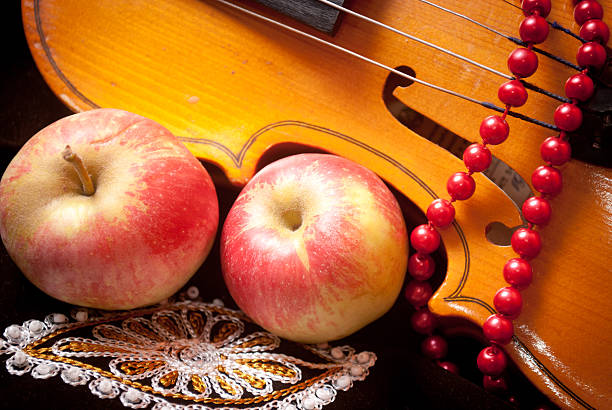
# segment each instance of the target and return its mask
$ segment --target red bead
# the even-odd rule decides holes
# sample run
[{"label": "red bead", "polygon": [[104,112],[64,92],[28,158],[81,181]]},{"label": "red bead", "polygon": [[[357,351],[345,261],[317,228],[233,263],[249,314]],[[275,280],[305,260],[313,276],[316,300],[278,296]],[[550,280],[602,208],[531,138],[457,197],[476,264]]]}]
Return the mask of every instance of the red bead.
[{"label": "red bead", "polygon": [[490,165],[492,158],[491,152],[486,146],[476,143],[474,143],[466,148],[463,154],[463,160],[468,170],[472,172],[481,172],[486,170]]},{"label": "red bead", "polygon": [[582,123],[583,118],[581,110],[575,105],[568,103],[563,103],[557,107],[554,113],[554,121],[556,126],[562,130],[570,132],[575,130],[579,128]]},{"label": "red bead", "polygon": [[603,8],[597,1],[593,0],[583,0],[575,6],[574,11],[574,19],[578,25],[583,25],[587,21],[593,19],[603,19]]},{"label": "red bead", "polygon": [[519,27],[519,33],[521,38],[524,42],[536,44],[542,43],[547,37],[549,33],[549,26],[545,18],[537,15],[532,15],[525,18],[521,23]]},{"label": "red bead", "polygon": [[550,166],[543,166],[545,165],[537,167],[532,176],[532,184],[537,191],[543,194],[547,194],[553,196],[559,194],[562,189],[562,175],[558,170]]},{"label": "red bead", "polygon": [[499,376],[503,372],[507,365],[507,360],[503,351],[498,346],[488,346],[480,352],[477,358],[477,363],[478,367],[483,374],[493,376]]},{"label": "red bead", "polygon": [[594,90],[594,84],[591,78],[587,75],[583,73],[579,73],[568,78],[565,84],[565,92],[568,98],[572,99],[576,99],[581,101],[585,101],[589,99],[593,94]]},{"label": "red bead", "polygon": [[533,51],[526,48],[517,48],[508,56],[508,68],[516,77],[521,78],[528,77],[535,73],[538,67],[538,60],[537,55]]},{"label": "red bead", "polygon": [[495,295],[493,300],[496,310],[500,313],[511,319],[518,317],[522,309],[522,297],[519,291],[513,287],[505,287],[498,290]]},{"label": "red bead", "polygon": [[532,259],[538,255],[542,247],[540,236],[538,232],[528,228],[518,228],[513,234],[511,238],[511,245],[514,251],[524,259]]},{"label": "red bead", "polygon": [[571,157],[571,148],[570,144],[566,141],[558,137],[548,137],[541,145],[540,150],[542,158],[548,163],[552,164],[557,166],[562,165],[569,161]]},{"label": "red bead", "polygon": [[579,34],[580,37],[587,41],[595,41],[599,42],[604,45],[609,41],[610,33],[609,28],[606,23],[599,19],[594,19],[586,22],[581,26]]},{"label": "red bead", "polygon": [[464,172],[458,172],[450,176],[447,182],[447,190],[450,196],[455,200],[465,200],[471,197],[474,192],[476,187],[474,179],[468,174]]},{"label": "red bead", "polygon": [[414,279],[422,281],[428,280],[433,275],[435,268],[435,263],[433,259],[430,255],[419,253],[415,253],[409,258],[408,265],[408,272]]},{"label": "red bead", "polygon": [[507,391],[508,387],[505,378],[501,377],[494,377],[487,375],[483,375],[483,385],[484,389],[490,392],[497,393],[501,393]]},{"label": "red bead", "polygon": [[533,224],[538,225],[546,225],[550,221],[552,209],[548,200],[543,197],[531,197],[524,202],[522,206],[522,211],[523,215],[527,221]]},{"label": "red bead", "polygon": [[433,291],[429,283],[420,281],[413,280],[406,286],[404,295],[407,300],[413,307],[418,308],[425,306],[432,295]]},{"label": "red bead", "polygon": [[435,199],[429,206],[426,214],[429,221],[435,226],[440,228],[445,227],[449,225],[453,222],[455,215],[455,210],[451,202],[445,199]]},{"label": "red bead", "polygon": [[517,258],[512,258],[506,262],[503,271],[504,279],[512,286],[520,290],[529,286],[532,280],[533,273],[531,265],[525,259]]},{"label": "red bead", "polygon": [[505,141],[509,134],[509,126],[505,119],[499,116],[487,116],[481,123],[479,131],[481,136],[483,140],[486,144],[496,145],[501,143]]},{"label": "red bead", "polygon": [[543,17],[547,17],[551,10],[551,0],[523,0],[521,3],[521,7],[525,16],[531,15],[536,13]]},{"label": "red bead", "polygon": [[499,314],[493,314],[486,319],[483,325],[483,333],[486,339],[497,344],[506,344],[510,342],[514,333],[513,328],[512,321]]},{"label": "red bead", "polygon": [[411,319],[411,323],[412,327],[417,333],[424,334],[431,334],[437,325],[437,321],[435,316],[427,309],[420,309],[412,314]]},{"label": "red bead", "polygon": [[429,358],[433,360],[438,360],[446,356],[448,350],[448,346],[446,340],[442,337],[438,335],[432,335],[423,340],[421,344],[421,349],[423,354]]},{"label": "red bead", "polygon": [[442,361],[444,362],[438,362],[438,365],[442,368],[454,374],[459,374],[459,367],[455,364],[451,362],[447,361]]},{"label": "red bead", "polygon": [[527,92],[521,82],[517,80],[511,80],[501,85],[498,91],[498,97],[502,103],[515,107],[519,107],[525,104],[528,96]]},{"label": "red bead", "polygon": [[589,66],[597,68],[601,68],[605,63],[607,56],[605,48],[600,44],[596,42],[589,42],[583,44],[579,49],[576,56],[576,60],[578,64],[583,67],[587,67]]},{"label": "red bead", "polygon": [[440,242],[440,237],[437,231],[432,227],[426,224],[424,224],[416,227],[412,232],[410,237],[410,241],[413,247],[419,252],[426,253],[426,254],[434,252],[439,246]]}]

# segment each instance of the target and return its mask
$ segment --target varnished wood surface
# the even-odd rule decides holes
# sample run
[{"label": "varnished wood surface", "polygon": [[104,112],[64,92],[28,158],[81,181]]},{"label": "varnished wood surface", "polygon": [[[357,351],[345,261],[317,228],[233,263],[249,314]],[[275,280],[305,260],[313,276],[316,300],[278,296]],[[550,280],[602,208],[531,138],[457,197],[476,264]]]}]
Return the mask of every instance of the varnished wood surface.
[{"label": "varnished wood surface", "polygon": [[[242,185],[256,172],[261,155],[277,144],[288,142],[318,147],[367,165],[424,210],[434,197],[444,196],[447,176],[465,168],[459,159],[400,125],[382,105],[381,93],[387,72],[247,17],[209,0],[99,2],[86,4],[78,1],[23,0],[25,30],[37,65],[58,97],[75,111],[107,106],[126,109],[157,120],[182,138],[195,155],[220,167],[232,184]],[[553,201],[553,222],[541,232],[545,249],[533,263],[536,272],[533,285],[523,293],[525,304],[521,317],[515,323],[517,339],[506,349],[526,374],[560,405],[570,407],[612,407],[610,380],[611,356],[607,354],[612,335],[609,266],[612,220],[610,205],[611,171],[574,161],[562,167],[565,191]],[[442,233],[448,264],[447,278],[429,305],[435,313],[466,318],[480,325],[491,312],[493,293],[504,284],[501,269],[506,259],[515,256],[510,248],[491,245],[484,236],[487,225],[497,220],[511,227],[522,223],[518,210],[498,188],[481,175],[476,175],[477,191],[471,200],[457,204],[457,223]],[[409,65],[419,77],[483,100],[495,101],[500,79],[349,16],[345,16],[333,41],[391,66]],[[379,2],[354,1],[349,4],[355,10],[462,53],[505,73],[506,56],[515,46],[423,4],[399,1]],[[478,141],[479,121],[490,112],[423,87],[412,86],[395,93],[402,101],[470,141]],[[550,131],[510,119],[511,137],[492,151],[527,179],[540,161],[538,147]],[[491,0],[475,6],[471,3],[448,1],[445,5],[515,36],[522,14],[504,2]],[[541,67],[531,81],[560,94],[570,70],[541,59]],[[556,102],[533,94],[520,112],[551,122]],[[545,44],[547,50],[572,59],[578,43],[554,31]],[[556,1],[551,18],[576,29],[571,20],[571,1]],[[264,10],[253,3],[247,3],[253,9]],[[290,20],[271,12],[286,23]]]}]

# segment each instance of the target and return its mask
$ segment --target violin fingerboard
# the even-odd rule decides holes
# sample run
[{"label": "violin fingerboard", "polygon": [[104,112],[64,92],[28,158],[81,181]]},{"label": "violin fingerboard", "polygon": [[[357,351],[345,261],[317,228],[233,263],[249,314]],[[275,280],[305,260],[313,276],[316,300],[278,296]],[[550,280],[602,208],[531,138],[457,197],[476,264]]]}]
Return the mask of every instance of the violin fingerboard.
[{"label": "violin fingerboard", "polygon": [[[255,0],[264,5],[280,12],[327,34],[333,33],[335,27],[339,17],[340,11],[317,0],[302,0],[298,1],[292,0]],[[334,4],[342,5],[345,0],[331,0]]]}]

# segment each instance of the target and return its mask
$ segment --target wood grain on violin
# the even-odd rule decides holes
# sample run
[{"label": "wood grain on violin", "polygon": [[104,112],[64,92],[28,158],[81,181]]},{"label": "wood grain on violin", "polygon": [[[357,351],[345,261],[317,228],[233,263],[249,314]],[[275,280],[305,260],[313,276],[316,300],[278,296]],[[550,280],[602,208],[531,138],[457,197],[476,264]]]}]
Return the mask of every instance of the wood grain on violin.
[{"label": "wood grain on violin", "polygon": [[[437,196],[444,197],[447,176],[464,168],[460,159],[402,126],[387,110],[380,95],[389,72],[220,5],[214,0],[109,1],[83,2],[76,0],[24,0],[22,4],[26,34],[36,63],[55,93],[75,112],[103,106],[125,109],[155,119],[181,138],[195,155],[220,167],[233,184],[242,185],[255,173],[260,157],[272,146],[293,142],[338,154],[367,165],[423,210]],[[523,293],[525,304],[520,318],[515,322],[516,339],[505,349],[534,383],[563,407],[612,407],[611,373],[612,311],[609,258],[612,241],[611,170],[572,161],[563,167],[564,191],[553,201],[554,217],[550,225],[541,231],[545,247],[533,265],[536,273],[533,285]],[[514,255],[511,248],[492,245],[484,236],[488,225],[496,220],[512,228],[523,223],[518,209],[499,188],[478,173],[476,194],[467,203],[457,203],[457,223],[441,232],[449,265],[446,279],[429,304],[436,314],[462,317],[480,325],[492,311],[492,296],[504,283],[501,266]],[[417,77],[478,99],[495,102],[498,86],[506,80],[345,14],[334,37],[326,36],[253,2],[241,2],[245,6],[393,67],[404,65],[413,68]],[[464,55],[505,73],[506,58],[515,44],[420,2],[393,0],[379,2],[354,0],[345,4],[354,10]],[[479,141],[478,126],[489,110],[416,84],[396,91],[395,96],[407,105],[468,140]],[[539,145],[552,131],[510,118],[511,138],[492,151],[527,180],[540,161]],[[476,3],[448,0],[443,5],[514,36],[522,17],[520,10],[500,0],[489,0]],[[540,56],[540,68],[530,81],[563,96],[563,85],[572,70]],[[531,92],[528,103],[518,111],[550,123],[558,101]],[[554,30],[542,48],[572,60],[580,43]],[[556,1],[550,18],[576,30],[572,18],[572,1]]]}]

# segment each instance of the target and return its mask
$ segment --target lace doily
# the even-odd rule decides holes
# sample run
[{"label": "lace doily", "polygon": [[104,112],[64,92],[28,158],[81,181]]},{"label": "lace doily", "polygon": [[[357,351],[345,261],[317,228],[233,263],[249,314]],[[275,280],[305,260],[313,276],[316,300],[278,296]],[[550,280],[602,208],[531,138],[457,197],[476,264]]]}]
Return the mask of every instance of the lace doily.
[{"label": "lace doily", "polygon": [[38,380],[59,376],[65,383],[75,386],[87,384],[92,393],[102,399],[118,399],[128,408],[177,409],[305,409],[319,409],[335,400],[339,391],[349,390],[355,381],[364,380],[377,358],[372,352],[357,352],[349,346],[303,345],[282,340],[254,325],[243,313],[223,307],[222,302],[204,303],[196,299],[198,290],[191,288],[176,301],[161,304],[150,308],[125,312],[105,312],[88,309],[74,309],[69,316],[59,313],[50,314],[43,320],[29,320],[20,325],[12,325],[6,328],[0,341],[0,353],[9,355],[5,364],[9,373],[16,375],[30,374]]}]

